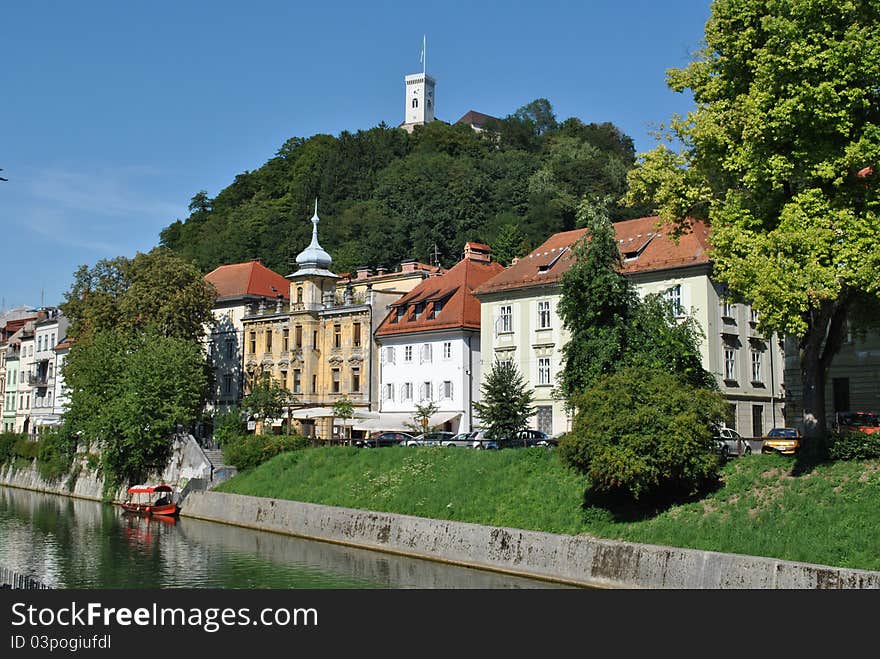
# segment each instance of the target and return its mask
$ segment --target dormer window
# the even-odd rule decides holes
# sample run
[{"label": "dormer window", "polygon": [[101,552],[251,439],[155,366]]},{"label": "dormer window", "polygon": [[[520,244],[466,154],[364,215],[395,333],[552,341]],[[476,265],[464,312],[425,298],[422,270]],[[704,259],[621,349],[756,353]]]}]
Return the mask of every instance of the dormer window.
[{"label": "dormer window", "polygon": [[415,304],[414,312],[415,318],[417,318],[423,313],[425,305],[423,302],[422,302]]},{"label": "dormer window", "polygon": [[438,300],[433,303],[432,313],[431,318],[436,318],[442,310],[443,306],[443,302],[440,300]]}]

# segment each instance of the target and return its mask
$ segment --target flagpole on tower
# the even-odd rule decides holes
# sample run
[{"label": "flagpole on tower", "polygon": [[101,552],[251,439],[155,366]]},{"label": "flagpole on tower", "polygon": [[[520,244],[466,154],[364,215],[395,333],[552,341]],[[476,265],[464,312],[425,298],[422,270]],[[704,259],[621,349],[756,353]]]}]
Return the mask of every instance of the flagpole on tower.
[{"label": "flagpole on tower", "polygon": [[426,73],[426,35],[423,35],[422,61],[423,65],[423,75],[427,74]]}]

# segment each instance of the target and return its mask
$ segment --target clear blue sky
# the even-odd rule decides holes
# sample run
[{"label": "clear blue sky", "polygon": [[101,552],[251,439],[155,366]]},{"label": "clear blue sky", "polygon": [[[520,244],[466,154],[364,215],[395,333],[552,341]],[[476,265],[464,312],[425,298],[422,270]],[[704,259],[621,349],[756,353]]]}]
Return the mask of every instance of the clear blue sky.
[{"label": "clear blue sky", "polygon": [[427,70],[436,80],[436,116],[451,123],[472,109],[502,118],[535,98],[548,98],[560,120],[574,116],[586,122],[611,121],[634,139],[638,152],[652,148],[651,128],[692,107],[691,98],[666,89],[665,69],[685,65],[700,47],[711,0],[675,0],[671,2],[598,0],[525,2],[432,2],[153,1],[145,3],[89,0],[77,3],[36,1],[5,3],[0,14],[0,166],[9,182],[0,182],[0,307],[61,303],[77,266],[121,255],[131,257],[158,244],[160,229],[186,216],[189,199],[202,188],[214,196],[241,172],[258,168],[290,137],[368,129],[383,121],[394,126],[404,119],[404,75],[419,71],[422,36],[427,35]]}]

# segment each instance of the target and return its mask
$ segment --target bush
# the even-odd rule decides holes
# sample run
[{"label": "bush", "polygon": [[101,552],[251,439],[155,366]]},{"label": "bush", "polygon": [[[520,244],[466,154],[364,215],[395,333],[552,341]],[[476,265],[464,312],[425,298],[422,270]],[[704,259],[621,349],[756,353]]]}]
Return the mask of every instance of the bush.
[{"label": "bush", "polygon": [[227,437],[223,450],[225,460],[240,470],[246,470],[254,467],[283,452],[300,450],[309,446],[309,438],[293,435],[242,435],[235,437]]},{"label": "bush", "polygon": [[621,494],[634,499],[656,494],[690,494],[717,479],[720,462],[715,450],[711,425],[725,416],[727,407],[723,397],[716,391],[686,384],[673,375],[642,367],[632,367],[601,378],[589,389],[575,399],[576,415],[572,430],[560,440],[560,453],[564,460],[587,475],[592,489],[600,494]]},{"label": "bush", "polygon": [[70,471],[71,463],[75,454],[76,444],[75,439],[65,427],[44,432],[38,442],[31,442],[37,445],[38,473],[46,480],[57,480]]},{"label": "bush", "polygon": [[869,434],[859,431],[847,431],[831,434],[828,441],[828,456],[833,460],[856,460],[880,458],[880,437],[876,434]]},{"label": "bush", "polygon": [[15,449],[19,440],[24,439],[23,435],[10,432],[5,432],[0,435],[0,464],[4,463],[18,456]]},{"label": "bush", "polygon": [[224,446],[228,442],[244,435],[246,429],[241,410],[234,408],[228,411],[215,414],[213,421],[213,430],[212,437],[217,446]]}]

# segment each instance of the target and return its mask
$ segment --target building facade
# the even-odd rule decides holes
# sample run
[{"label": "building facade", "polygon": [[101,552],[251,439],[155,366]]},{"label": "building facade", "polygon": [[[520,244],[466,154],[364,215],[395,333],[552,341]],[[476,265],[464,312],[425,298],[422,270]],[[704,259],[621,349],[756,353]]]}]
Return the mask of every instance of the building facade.
[{"label": "building facade", "polygon": [[413,422],[417,407],[433,405],[436,411],[428,421],[429,427],[456,432],[470,431],[473,427],[473,403],[479,400],[480,370],[480,305],[472,290],[504,269],[499,263],[492,263],[488,246],[477,243],[466,243],[463,260],[445,273],[430,277],[391,305],[391,310],[376,332],[376,341],[380,356],[379,368],[380,418],[370,424],[378,428],[407,430]]},{"label": "building facade", "polygon": [[34,351],[33,369],[29,380],[32,390],[31,427],[35,433],[46,427],[58,426],[61,422],[61,415],[57,414],[55,408],[57,389],[58,367],[56,353],[57,346],[65,340],[69,321],[57,308],[45,309],[45,317],[35,322],[34,330]]},{"label": "building facade", "polygon": [[[355,422],[372,415],[378,408],[378,384],[377,357],[372,333],[386,314],[389,305],[438,269],[409,261],[397,272],[380,271],[374,275],[366,268],[358,269],[357,273],[340,275],[329,270],[333,259],[318,243],[317,207],[312,218],[313,230],[311,244],[297,256],[297,270],[289,276],[289,302],[262,300],[252,305],[242,318],[245,385],[246,390],[261,376],[268,374],[290,392],[289,405],[285,414],[290,431],[325,440],[343,439],[342,421],[335,417],[332,410],[334,403],[344,399],[351,401],[355,409]],[[275,432],[281,432],[285,424],[284,418],[270,421]],[[356,424],[349,424],[355,436],[367,431]]]},{"label": "building facade", "polygon": [[[656,216],[615,223],[615,229],[626,275],[631,278],[639,294],[663,293],[682,311],[692,316],[705,335],[700,347],[704,367],[715,375],[731,409],[727,424],[736,427],[744,436],[759,436],[775,425],[783,425],[784,388],[783,383],[784,356],[780,340],[758,334],[757,319],[748,304],[733,304],[723,287],[713,280],[706,226],[695,222],[693,231],[674,242],[665,231],[658,231]],[[557,310],[561,292],[561,277],[572,263],[571,248],[585,235],[586,229],[552,235],[545,243],[475,291],[482,304],[482,369],[484,374],[494,359],[512,359],[535,391],[536,414],[532,426],[551,435],[570,430],[572,420],[563,402],[554,395],[558,375],[564,367],[561,350],[569,338]]]}]

